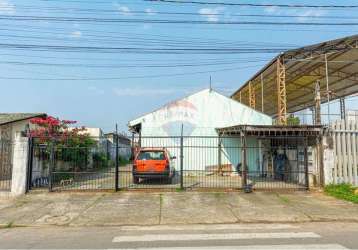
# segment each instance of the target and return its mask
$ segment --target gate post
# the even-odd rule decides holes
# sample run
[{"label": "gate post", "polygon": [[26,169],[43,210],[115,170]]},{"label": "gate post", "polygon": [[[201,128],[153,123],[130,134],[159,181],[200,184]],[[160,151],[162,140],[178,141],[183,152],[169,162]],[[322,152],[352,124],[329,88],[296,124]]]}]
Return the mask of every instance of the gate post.
[{"label": "gate post", "polygon": [[241,140],[242,158],[242,187],[244,190],[247,186],[247,164],[246,155],[247,157],[246,138],[244,132],[241,132]]},{"label": "gate post", "polygon": [[183,150],[183,123],[181,129],[180,146],[180,189],[184,190],[183,175],[183,157],[184,159]]},{"label": "gate post", "polygon": [[119,172],[118,174],[119,168],[119,155],[118,146],[119,148],[118,141],[118,126],[116,123],[116,128],[115,141],[116,139],[115,146],[116,144],[115,156],[116,160],[115,161],[115,191],[118,191],[119,189]]},{"label": "gate post", "polygon": [[223,175],[221,174],[223,174],[222,165],[222,159],[221,155],[222,151],[222,144],[221,135],[219,132],[218,139],[218,166],[219,174]]},{"label": "gate post", "polygon": [[26,192],[28,192],[31,188],[32,177],[33,161],[33,157],[34,149],[33,151],[34,143],[34,139],[29,133],[28,142],[28,151],[27,174]]},{"label": "gate post", "polygon": [[50,144],[50,156],[49,173],[48,184],[49,188],[49,192],[52,192],[53,182],[53,171],[55,164],[55,140],[56,139],[52,138]]},{"label": "gate post", "polygon": [[307,138],[305,138],[304,143],[304,163],[305,179],[306,189],[309,190],[309,183],[308,166],[308,153],[307,146],[308,148],[307,143]]}]

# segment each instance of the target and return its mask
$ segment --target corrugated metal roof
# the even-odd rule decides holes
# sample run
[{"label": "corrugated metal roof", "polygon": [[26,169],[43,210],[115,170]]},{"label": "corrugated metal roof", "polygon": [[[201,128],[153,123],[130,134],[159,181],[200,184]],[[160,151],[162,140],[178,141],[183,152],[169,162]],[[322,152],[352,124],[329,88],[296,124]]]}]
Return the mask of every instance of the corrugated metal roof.
[{"label": "corrugated metal roof", "polygon": [[10,123],[19,121],[33,118],[38,117],[43,117],[47,115],[44,113],[0,113],[0,125],[2,125]]},{"label": "corrugated metal roof", "polygon": [[[338,39],[287,51],[279,55],[272,60],[252,77],[239,89],[230,97],[236,100],[240,100],[240,91],[241,93],[241,102],[247,105],[249,104],[249,82],[254,89],[256,101],[256,109],[261,111],[262,106],[264,107],[263,112],[271,116],[277,115],[277,72],[276,61],[280,57],[284,60],[286,72],[286,82],[287,112],[292,113],[314,106],[314,91],[316,82],[320,80],[322,103],[327,102],[325,59],[326,54],[328,61],[330,100],[333,100],[345,96],[351,95],[358,92],[358,73],[357,69],[358,61],[358,35]],[[263,79],[263,89],[264,103],[262,104],[261,74]]]}]

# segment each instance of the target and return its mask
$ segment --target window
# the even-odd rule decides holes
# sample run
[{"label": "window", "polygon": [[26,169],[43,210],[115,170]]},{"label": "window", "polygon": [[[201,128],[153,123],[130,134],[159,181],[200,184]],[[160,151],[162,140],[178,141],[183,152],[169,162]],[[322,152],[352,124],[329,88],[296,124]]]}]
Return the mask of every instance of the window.
[{"label": "window", "polygon": [[140,160],[165,160],[165,155],[163,151],[141,151],[139,154],[137,159]]}]

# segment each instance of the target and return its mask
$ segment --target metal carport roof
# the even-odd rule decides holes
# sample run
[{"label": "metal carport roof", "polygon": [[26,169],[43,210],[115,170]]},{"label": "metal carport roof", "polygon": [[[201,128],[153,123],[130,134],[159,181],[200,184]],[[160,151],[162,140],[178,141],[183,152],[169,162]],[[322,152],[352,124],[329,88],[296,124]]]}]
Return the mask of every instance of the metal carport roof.
[{"label": "metal carport roof", "polygon": [[[278,89],[277,79],[278,71],[278,60],[282,60],[285,72],[286,102],[287,113],[293,113],[314,106],[315,85],[318,80],[320,81],[322,101],[323,103],[328,101],[328,92],[330,101],[331,100],[353,94],[358,92],[358,35],[352,36],[287,51],[277,56],[251,78],[239,89],[230,97],[274,117],[279,114]],[[327,85],[326,66],[328,66],[328,83]]]}]

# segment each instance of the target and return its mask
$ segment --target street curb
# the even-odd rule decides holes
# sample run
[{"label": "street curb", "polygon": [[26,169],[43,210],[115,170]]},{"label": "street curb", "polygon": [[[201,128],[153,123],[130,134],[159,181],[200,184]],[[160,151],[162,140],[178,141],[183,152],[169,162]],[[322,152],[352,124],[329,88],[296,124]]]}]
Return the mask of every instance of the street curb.
[{"label": "street curb", "polygon": [[172,226],[195,225],[212,225],[235,224],[293,224],[316,223],[332,222],[345,223],[358,223],[358,219],[309,219],[311,220],[299,221],[279,221],[257,220],[241,220],[237,222],[231,223],[194,223],[184,224],[180,223],[176,224],[166,224],[168,223],[162,224],[113,224],[109,225],[99,224],[70,224],[72,223],[62,225],[50,224],[15,224],[17,223],[0,224],[0,230],[10,229],[15,228],[33,228],[56,227],[60,227],[58,228],[65,227],[75,228],[82,227],[117,227],[140,226],[157,226],[161,225],[168,226]]}]

